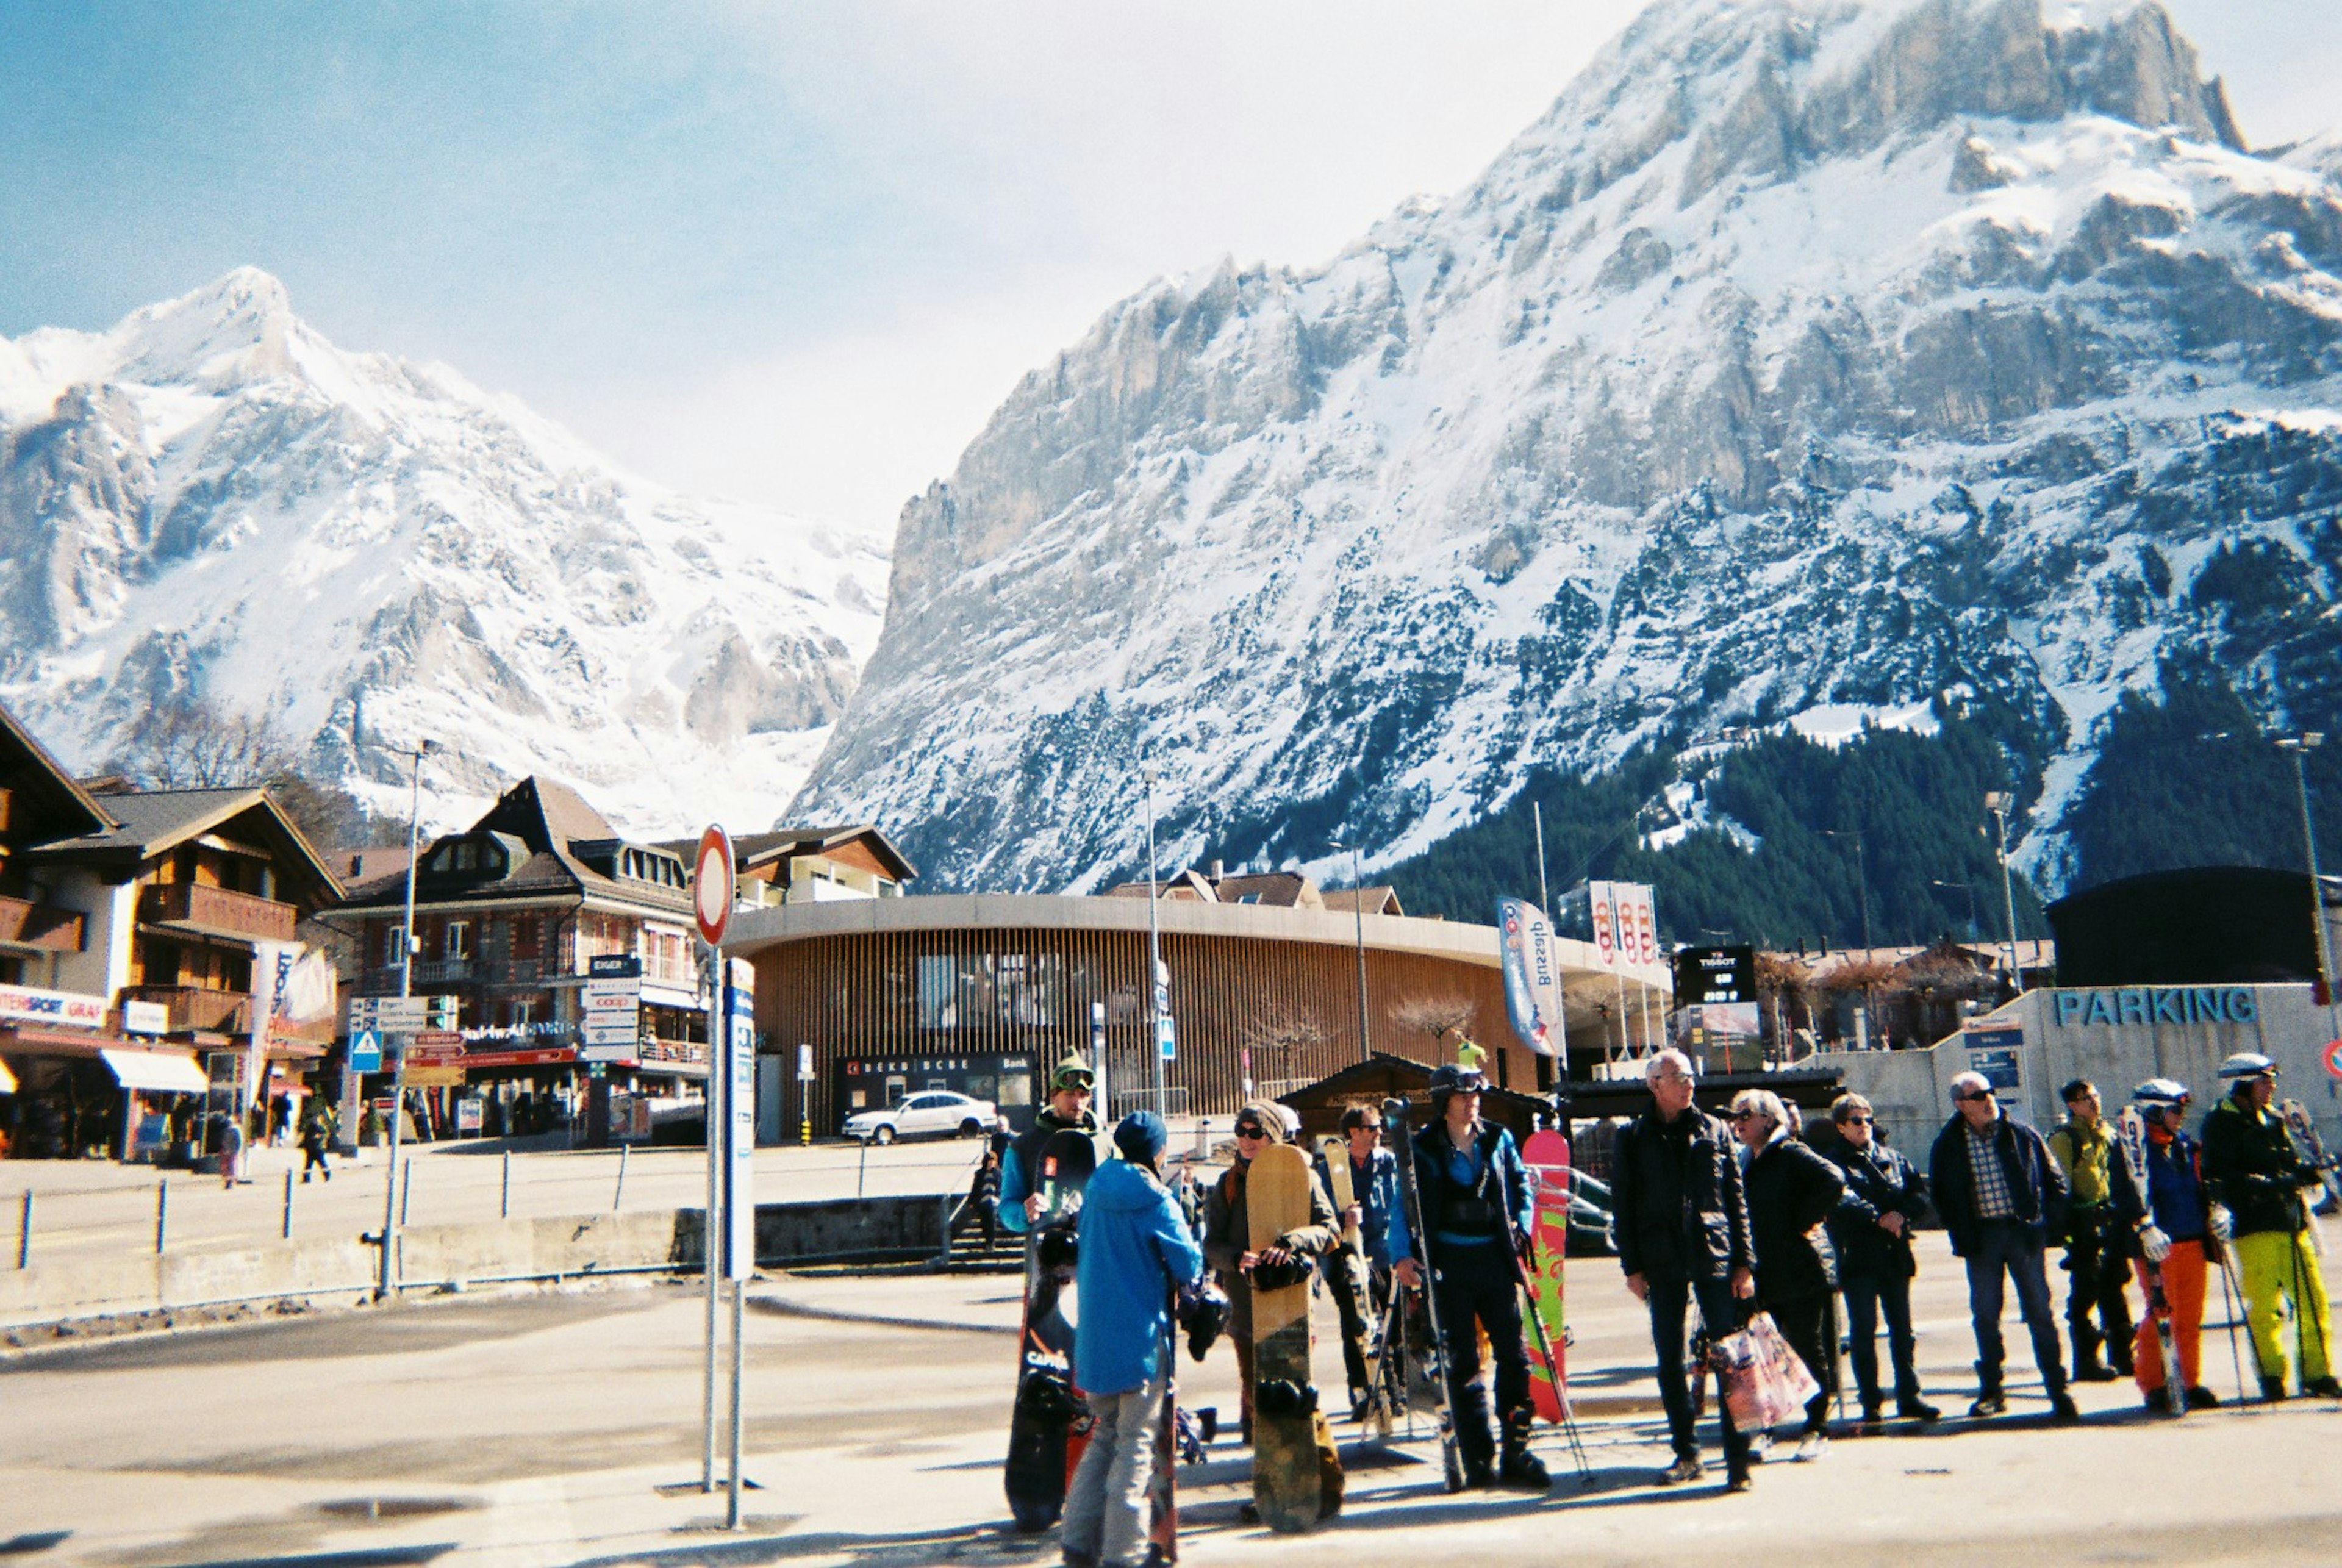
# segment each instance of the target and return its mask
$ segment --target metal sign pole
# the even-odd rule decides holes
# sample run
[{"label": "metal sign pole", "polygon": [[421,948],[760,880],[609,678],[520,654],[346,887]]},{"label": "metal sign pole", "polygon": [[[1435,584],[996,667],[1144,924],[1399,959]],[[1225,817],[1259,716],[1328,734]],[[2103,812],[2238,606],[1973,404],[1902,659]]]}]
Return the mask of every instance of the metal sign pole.
[{"label": "metal sign pole", "polygon": [[721,1027],[722,957],[717,949],[703,944],[704,960],[708,979],[707,1037],[709,1071],[706,1090],[706,1193],[703,1226],[703,1255],[705,1283],[704,1428],[702,1491],[710,1493],[715,1488],[718,1334],[718,1253],[723,1229],[718,1158],[724,1124],[720,1117],[722,1074],[717,1069]]}]

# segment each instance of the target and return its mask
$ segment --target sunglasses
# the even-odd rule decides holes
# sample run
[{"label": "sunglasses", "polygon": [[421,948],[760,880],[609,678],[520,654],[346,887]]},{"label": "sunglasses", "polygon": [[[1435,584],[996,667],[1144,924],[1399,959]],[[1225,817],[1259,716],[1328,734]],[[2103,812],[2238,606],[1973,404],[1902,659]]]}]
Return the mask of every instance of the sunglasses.
[{"label": "sunglasses", "polygon": [[1989,1091],[1957,1094],[1953,1097],[1957,1103],[1979,1102],[1989,1101],[1995,1097]]},{"label": "sunglasses", "polygon": [[1755,1111],[1738,1111],[1731,1114],[1730,1120],[1736,1124],[1756,1120],[1765,1119],[1765,1114]]},{"label": "sunglasses", "polygon": [[1238,1139],[1263,1139],[1266,1135],[1265,1130],[1257,1125],[1247,1125],[1234,1128],[1234,1136]]},{"label": "sunglasses", "polygon": [[1876,1120],[1873,1116],[1863,1114],[1847,1115],[1842,1119],[1842,1124],[1847,1125],[1863,1124],[1873,1124]]}]

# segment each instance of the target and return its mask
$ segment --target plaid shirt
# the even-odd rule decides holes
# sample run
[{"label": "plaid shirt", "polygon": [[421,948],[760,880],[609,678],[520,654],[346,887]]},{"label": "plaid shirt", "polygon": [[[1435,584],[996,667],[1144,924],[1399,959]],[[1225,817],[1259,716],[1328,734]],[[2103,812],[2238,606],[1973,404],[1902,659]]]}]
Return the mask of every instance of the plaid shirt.
[{"label": "plaid shirt", "polygon": [[1977,1217],[1984,1220],[2017,1218],[2016,1202],[1998,1155],[1998,1140],[2001,1130],[2000,1121],[1997,1117],[1980,1130],[1969,1125],[1966,1129]]}]

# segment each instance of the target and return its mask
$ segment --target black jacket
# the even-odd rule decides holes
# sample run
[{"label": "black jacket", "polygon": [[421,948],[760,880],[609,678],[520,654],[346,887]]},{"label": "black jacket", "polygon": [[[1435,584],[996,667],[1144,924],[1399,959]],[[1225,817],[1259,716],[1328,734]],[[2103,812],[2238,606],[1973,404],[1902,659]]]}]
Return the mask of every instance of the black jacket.
[{"label": "black jacket", "polygon": [[1823,1222],[1836,1210],[1846,1184],[1839,1168],[1797,1138],[1781,1137],[1767,1144],[1753,1156],[1744,1175],[1747,1210],[1756,1254],[1756,1277],[1759,1296],[1768,1306],[1796,1299],[1827,1294],[1836,1284],[1836,1256]]},{"label": "black jacket", "polygon": [[1735,1268],[1754,1268],[1755,1251],[1736,1142],[1723,1122],[1691,1106],[1672,1132],[1654,1109],[1628,1124],[1617,1139],[1613,1169],[1614,1228],[1623,1272],[1663,1283],[1726,1279]]},{"label": "black jacket", "polygon": [[1534,1193],[1510,1132],[1497,1124],[1483,1123],[1475,1141],[1479,1176],[1476,1186],[1468,1191],[1452,1181],[1448,1162],[1451,1147],[1444,1121],[1436,1120],[1412,1133],[1411,1168],[1417,1186],[1425,1236],[1420,1242],[1425,1256],[1437,1263],[1440,1233],[1486,1233],[1515,1253],[1534,1222]]},{"label": "black jacket", "polygon": [[[1845,1190],[1828,1223],[1837,1256],[1840,1279],[1882,1280],[1916,1274],[1916,1261],[1909,1241],[1911,1228],[1925,1215],[1927,1201],[1926,1182],[1915,1166],[1897,1151],[1875,1139],[1866,1150],[1841,1140],[1832,1146],[1832,1157],[1845,1175]],[[1905,1223],[1901,1233],[1891,1234],[1878,1224],[1879,1218],[1889,1211],[1900,1214]]]},{"label": "black jacket", "polygon": [[[2030,1246],[2044,1247],[2050,1233],[2064,1233],[2069,1194],[2066,1179],[2038,1131],[2003,1114],[1994,1124],[1993,1145],[2009,1186],[2016,1214]],[[1975,1248],[1981,1233],[1969,1158],[1970,1141],[1965,1118],[1955,1112],[1936,1138],[1931,1154],[1930,1180],[1937,1210],[1948,1232],[1954,1253],[1966,1258]]]},{"label": "black jacket", "polygon": [[2234,1234],[2293,1233],[2307,1227],[2307,1210],[2302,1190],[2321,1181],[2316,1167],[2302,1156],[2276,1111],[2258,1112],[2232,1096],[2219,1101],[2207,1115],[2202,1129],[2201,1174],[2209,1195],[2230,1210]]}]

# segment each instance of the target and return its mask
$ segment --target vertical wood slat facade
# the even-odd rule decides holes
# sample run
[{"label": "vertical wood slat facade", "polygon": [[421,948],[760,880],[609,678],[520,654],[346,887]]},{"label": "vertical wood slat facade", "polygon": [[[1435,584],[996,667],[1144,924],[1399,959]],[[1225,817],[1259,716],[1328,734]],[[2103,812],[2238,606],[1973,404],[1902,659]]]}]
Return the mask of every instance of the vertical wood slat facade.
[{"label": "vertical wood slat facade", "polygon": [[[796,1072],[800,1044],[813,1047],[812,1121],[818,1134],[834,1134],[842,1117],[837,1064],[847,1058],[938,1059],[985,1054],[1030,1054],[1036,1081],[1065,1054],[1089,1055],[1091,1004],[1105,1004],[1110,1082],[1116,1103],[1153,1084],[1153,1043],[1148,1030],[1146,931],[1071,924],[1056,927],[991,926],[765,936],[728,944],[756,965],[756,1016],[784,1079],[787,1119],[793,1131],[802,1092]],[[1189,1114],[1227,1117],[1245,1101],[1244,1081],[1314,1080],[1359,1062],[1356,949],[1332,942],[1166,930],[1161,937],[1177,1034],[1177,1060],[1164,1064],[1166,1087],[1185,1090]],[[1454,1043],[1406,1020],[1409,1004],[1452,1003],[1468,1018],[1465,1029],[1491,1053],[1492,1077],[1509,1086],[1534,1090],[1551,1078],[1509,1033],[1499,972],[1491,963],[1446,954],[1392,950],[1369,943],[1366,954],[1372,1048],[1426,1063],[1452,1058]],[[889,915],[926,900],[885,901]]]}]

